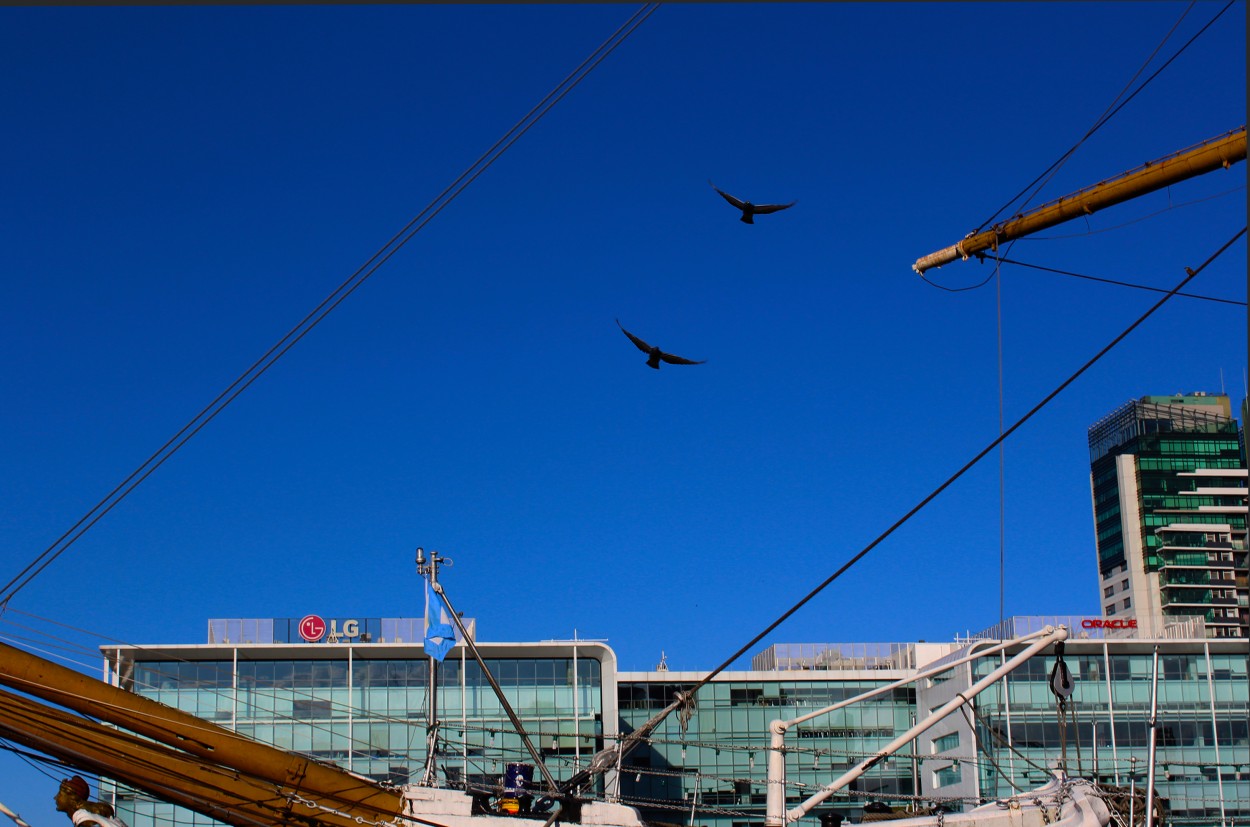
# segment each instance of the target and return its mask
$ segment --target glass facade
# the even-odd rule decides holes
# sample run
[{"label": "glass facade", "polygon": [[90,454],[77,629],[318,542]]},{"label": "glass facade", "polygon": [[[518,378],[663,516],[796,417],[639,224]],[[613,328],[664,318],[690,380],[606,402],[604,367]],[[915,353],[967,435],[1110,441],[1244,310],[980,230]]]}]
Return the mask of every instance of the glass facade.
[{"label": "glass facade", "polygon": [[[1106,422],[1091,429],[1092,477],[1100,566],[1104,573],[1124,560],[1124,542],[1120,534],[1120,483],[1115,467],[1115,457],[1131,453],[1135,458],[1138,503],[1142,517],[1140,542],[1145,550],[1147,571],[1155,571],[1162,563],[1158,550],[1161,544],[1154,531],[1176,521],[1174,509],[1196,507],[1195,502],[1181,493],[1195,490],[1195,481],[1178,475],[1200,469],[1239,469],[1243,467],[1236,420],[1182,407],[1132,402],[1111,419],[1114,423],[1131,418],[1133,426],[1119,443],[1108,442]],[[1185,522],[1229,523],[1225,514],[1187,514]],[[1235,504],[1230,496],[1218,497],[1225,504]],[[1244,532],[1246,519],[1242,512],[1239,528]]]},{"label": "glass facade", "polygon": [[[1063,756],[1071,774],[1122,786],[1145,785],[1154,647],[1159,647],[1158,790],[1170,805],[1169,823],[1186,827],[1232,827],[1250,824],[1250,693],[1246,641],[1190,639],[1146,640],[1129,629],[1116,629],[1116,636],[1069,639],[1065,659],[1076,681],[1069,710],[1061,721],[1049,683],[1054,654],[1038,655],[976,698],[972,711],[950,715],[811,812],[803,824],[834,814],[858,822],[869,805],[957,810],[1035,787]],[[854,654],[836,659],[820,656],[820,667],[724,673],[697,692],[695,709],[684,725],[674,713],[603,779],[599,790],[639,809],[647,821],[707,827],[757,827],[764,820],[768,781],[770,722],[791,721],[876,689],[886,692],[792,726],[784,744],[786,807],[790,809],[891,742],[1001,663],[1000,656],[961,665],[908,685],[889,687],[1008,633],[1015,637],[1052,618],[1013,618],[1011,630],[997,628],[951,644],[812,645],[811,652]],[[269,744],[340,766],[390,785],[418,781],[426,762],[428,660],[419,646],[316,643],[105,649],[113,681]],[[614,654],[602,643],[566,642],[536,644],[481,644],[483,656],[553,776],[566,780],[617,737],[638,729],[703,675],[663,671],[616,674]],[[494,788],[510,762],[533,763],[480,669],[459,647],[439,668],[439,779],[448,785]],[[131,827],[208,826],[217,822],[120,788],[115,805]],[[797,647],[779,644],[752,662],[790,664]]]},{"label": "glass facade", "polygon": [[[1069,641],[1066,660],[1076,681],[1069,709],[1062,721],[1048,681],[1055,660],[1053,656],[1037,656],[977,699],[977,742],[985,757],[975,762],[982,796],[1002,799],[1013,794],[1012,782],[1026,789],[1042,781],[1045,768],[1066,751],[1069,772],[1113,785],[1144,787],[1147,779],[1149,727],[1154,656],[1149,646],[1107,646]],[[1250,692],[1246,651],[1212,653],[1201,645],[1173,643],[1162,647],[1159,659],[1156,767],[1159,792],[1168,802],[1168,823],[1178,825],[1229,825],[1250,823]],[[980,663],[972,668],[972,680],[988,673],[997,663]]]},{"label": "glass facade", "polygon": [[[262,743],[299,753],[393,785],[419,780],[425,764],[430,662],[419,647],[403,653],[378,645],[348,646],[331,645],[271,647],[197,647],[176,660],[171,653],[145,649],[124,653],[118,682],[139,694],[225,726]],[[524,646],[506,647],[510,656],[483,657],[553,776],[566,779],[604,744],[604,656],[608,656],[608,683],[614,686],[612,653],[601,645],[571,644],[526,651]],[[437,702],[441,724],[437,761],[440,779],[452,786],[468,784],[490,787],[503,775],[507,762],[534,763],[477,663],[459,648],[439,666]],[[209,819],[124,789],[117,790],[118,813],[132,827],[217,824]]]},{"label": "glass facade", "polygon": [[[879,679],[870,680],[774,673],[726,673],[697,692],[697,707],[684,734],[672,715],[655,732],[648,746],[638,748],[621,762],[621,798],[641,809],[644,819],[670,823],[688,818],[693,809],[700,825],[762,825],[766,798],[769,723],[776,719],[790,720],[885,685],[905,674],[883,672]],[[915,709],[915,690],[906,686],[799,726],[791,734],[786,753],[788,806],[793,806],[839,774],[880,749],[911,726]],[[675,691],[688,689],[694,683],[673,682],[671,673],[622,674],[619,701],[623,732],[633,731],[673,700]],[[909,796],[915,792],[914,762],[891,759],[875,767],[853,788],[874,797]],[[859,816],[864,801],[842,799],[822,807],[820,811]]]}]

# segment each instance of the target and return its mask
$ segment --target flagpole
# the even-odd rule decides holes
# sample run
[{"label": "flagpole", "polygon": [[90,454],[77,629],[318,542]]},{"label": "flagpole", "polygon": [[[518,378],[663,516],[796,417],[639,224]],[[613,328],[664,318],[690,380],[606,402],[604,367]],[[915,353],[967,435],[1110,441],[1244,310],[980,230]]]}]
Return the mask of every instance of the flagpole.
[{"label": "flagpole", "polygon": [[[436,786],[436,758],[437,736],[440,723],[438,716],[438,672],[439,660],[427,651],[429,680],[427,696],[427,745],[425,765],[420,783],[424,786]],[[416,562],[417,572],[423,579],[428,576],[430,585],[424,589],[426,602],[425,613],[425,621],[427,628],[430,621],[430,591],[434,590],[437,602],[437,577],[439,563],[453,564],[450,559],[439,555],[438,551],[432,551],[427,562],[423,548],[416,549]]]}]

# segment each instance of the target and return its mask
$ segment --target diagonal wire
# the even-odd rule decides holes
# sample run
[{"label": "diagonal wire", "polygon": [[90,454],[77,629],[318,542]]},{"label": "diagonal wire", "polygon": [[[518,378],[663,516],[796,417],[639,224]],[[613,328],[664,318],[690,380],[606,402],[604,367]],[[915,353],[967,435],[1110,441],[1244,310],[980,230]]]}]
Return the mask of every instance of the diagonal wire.
[{"label": "diagonal wire", "polygon": [[172,437],[21,571],[0,589],[0,611],[23,588],[223,410],[375,272],[588,75],[660,6],[650,2],[639,9],[491,147],[317,306]]},{"label": "diagonal wire", "polygon": [[[1169,204],[1165,207],[1118,224],[1102,227],[1098,229],[1088,229],[1084,232],[1044,236],[1035,234],[1020,237],[1014,240],[1031,242],[1040,241],[1049,241],[1090,236],[1122,229],[1158,216],[1170,211],[1196,205],[1224,197],[1246,189],[1246,184],[1220,192],[1180,203],[1171,203],[1171,195],[1169,189]],[[1088,216],[1085,217],[1088,226]]]},{"label": "diagonal wire", "polygon": [[698,682],[692,686],[687,694],[691,695],[722,672],[815,597],[876,547],[1016,431],[1147,319],[1245,234],[1248,228],[1244,227],[1195,269],[1185,268],[1187,276],[1103,348],[1031,409],[877,537],[784,613]]},{"label": "diagonal wire", "polygon": [[1154,58],[1184,18],[1193,7],[1194,1],[1190,4],[1142,66],[1103,114],[1085,134],[1066,152],[1048,168],[980,225],[973,233],[979,232],[994,221],[1006,209],[1031,190],[1034,191],[1022,205],[1021,209],[1058,171],[1083,143],[1111,119],[1178,57],[1234,4],[1235,0],[1229,0],[1228,4],[1183,45],[1161,66],[1144,81],[1127,97],[1120,101],[1128,88]]},{"label": "diagonal wire", "polygon": [[[1101,283],[1160,293],[1170,293],[1167,289],[1083,274],[1019,261],[1003,257],[988,256],[980,253],[976,256],[1000,263],[1009,264]],[[1246,307],[1247,301],[1208,296],[1197,294],[1177,291],[1174,295],[1182,297]]]}]

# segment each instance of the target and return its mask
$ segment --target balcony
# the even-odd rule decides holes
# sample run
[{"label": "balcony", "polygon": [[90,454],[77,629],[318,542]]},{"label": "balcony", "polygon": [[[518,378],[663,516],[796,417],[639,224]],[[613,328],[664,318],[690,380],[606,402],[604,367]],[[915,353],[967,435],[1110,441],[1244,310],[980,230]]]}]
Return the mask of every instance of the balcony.
[{"label": "balcony", "polygon": [[1200,587],[1209,588],[1213,585],[1221,588],[1226,583],[1231,588],[1234,584],[1233,579],[1225,580],[1221,577],[1212,577],[1212,572],[1204,569],[1191,569],[1169,570],[1165,568],[1161,570],[1162,575],[1160,587],[1164,589],[1175,587]]},{"label": "balcony", "polygon": [[1213,606],[1230,607],[1239,605],[1237,595],[1216,597],[1210,590],[1197,591],[1192,589],[1178,589],[1176,594],[1164,593],[1162,597],[1162,606],[1167,607],[1190,606],[1196,607]]},{"label": "balcony", "polygon": [[1179,610],[1173,609],[1165,615],[1166,620],[1176,622],[1182,619],[1188,619],[1202,623],[1204,628],[1209,627],[1238,627],[1242,624],[1240,617],[1228,617],[1217,615],[1217,609],[1208,609],[1204,612],[1196,612],[1190,613],[1182,606]]},{"label": "balcony", "polygon": [[1208,539],[1201,535],[1172,529],[1165,527],[1155,529],[1155,534],[1165,546],[1190,549],[1195,548],[1219,550],[1230,550],[1235,546],[1230,538],[1224,538],[1217,540]]},{"label": "balcony", "polygon": [[[1214,597],[1220,597],[1232,600],[1239,594],[1245,594],[1245,587],[1238,588],[1234,581],[1213,578],[1200,580],[1187,578],[1179,580],[1165,580],[1160,583],[1160,589],[1165,593],[1181,596],[1193,597],[1197,592]],[[1205,599],[1202,601],[1214,604],[1214,600]]]},{"label": "balcony", "polygon": [[1162,559],[1160,568],[1217,569],[1233,569],[1237,564],[1232,560],[1220,560],[1216,557],[1209,557],[1191,552],[1180,551],[1163,547],[1156,552]]}]

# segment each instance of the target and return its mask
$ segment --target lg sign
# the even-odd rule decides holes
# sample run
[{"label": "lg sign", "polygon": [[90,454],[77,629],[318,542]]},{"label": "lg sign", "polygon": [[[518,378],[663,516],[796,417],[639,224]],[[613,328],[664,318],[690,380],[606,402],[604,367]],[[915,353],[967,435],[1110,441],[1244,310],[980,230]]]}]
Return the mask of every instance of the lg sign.
[{"label": "lg sign", "polygon": [[317,642],[323,639],[328,633],[331,639],[343,638],[356,638],[359,634],[359,621],[355,619],[344,620],[341,632],[337,627],[338,620],[331,620],[328,625],[324,619],[317,615],[310,614],[302,618],[299,623],[299,635],[308,642]]},{"label": "lg sign", "polygon": [[326,633],[326,623],[320,616],[314,615],[307,615],[300,620],[299,627],[299,632],[302,638],[309,642],[315,642],[320,640]]}]

